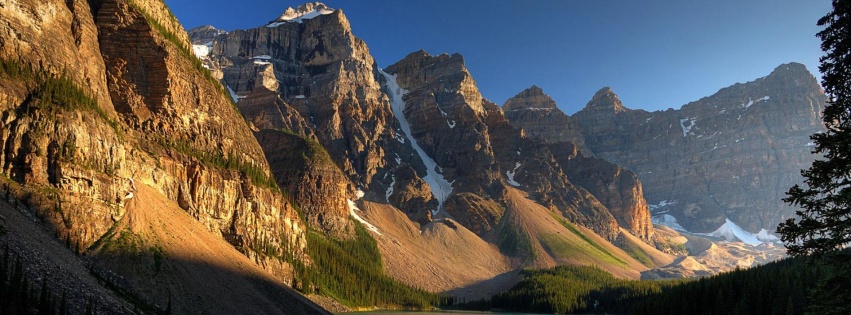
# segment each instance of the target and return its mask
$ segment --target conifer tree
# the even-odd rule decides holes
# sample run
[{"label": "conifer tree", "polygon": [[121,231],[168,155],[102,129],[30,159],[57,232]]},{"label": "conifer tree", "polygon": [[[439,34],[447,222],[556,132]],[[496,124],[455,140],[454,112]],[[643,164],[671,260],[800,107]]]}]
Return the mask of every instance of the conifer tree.
[{"label": "conifer tree", "polygon": [[847,271],[851,263],[851,254],[843,250],[851,241],[851,0],[832,0],[833,10],[819,20],[818,25],[825,28],[816,35],[822,40],[821,48],[826,54],[820,58],[819,70],[823,74],[822,85],[830,101],[823,111],[823,121],[827,131],[810,136],[815,145],[814,153],[822,156],[809,169],[801,171],[807,187],[796,185],[789,190],[784,201],[803,208],[796,212],[800,219],[791,218],[777,227],[790,254],[797,256],[813,254],[827,256],[835,268],[825,281],[816,288],[809,312],[823,314],[851,314],[851,272]]},{"label": "conifer tree", "polygon": [[790,253],[794,255],[803,255],[813,253],[829,253],[845,247],[851,240],[851,168],[851,1],[833,0],[834,10],[818,21],[818,25],[826,27],[816,35],[822,39],[822,49],[827,54],[820,58],[821,64],[819,68],[823,74],[822,85],[830,100],[824,110],[823,116],[826,132],[814,134],[811,138],[816,146],[813,153],[822,155],[823,159],[816,160],[809,169],[801,171],[805,178],[806,188],[796,185],[789,190],[784,201],[803,208],[797,212],[801,220],[789,219],[779,225],[778,230]]}]

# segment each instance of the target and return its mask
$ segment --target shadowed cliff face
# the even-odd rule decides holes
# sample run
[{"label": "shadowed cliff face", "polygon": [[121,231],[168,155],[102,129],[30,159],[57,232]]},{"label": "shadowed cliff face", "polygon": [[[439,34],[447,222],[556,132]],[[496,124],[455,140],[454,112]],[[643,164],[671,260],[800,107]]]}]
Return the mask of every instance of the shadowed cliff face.
[{"label": "shadowed cliff face", "polygon": [[593,157],[589,149],[585,148],[584,136],[580,133],[579,126],[568,116],[556,107],[556,103],[539,88],[534,86],[508,100],[503,107],[505,114],[511,125],[524,130],[530,138],[547,144],[547,149],[551,151],[560,168],[572,183],[588,191],[605,206],[609,213],[617,220],[617,224],[645,242],[652,244],[653,229],[647,204],[644,198],[641,184],[632,172],[601,159]]},{"label": "shadowed cliff face", "polygon": [[146,185],[187,213],[215,237],[223,238],[267,271],[283,279],[291,278],[288,264],[264,253],[272,251],[284,252],[293,257],[303,257],[305,224],[275,186],[265,156],[248,126],[227,97],[226,91],[200,67],[191,52],[188,37],[161,2],[156,0],[48,1],[15,0],[0,6],[0,57],[4,65],[0,74],[0,110],[4,119],[0,126],[0,166],[10,181],[5,186],[17,200],[23,200],[49,227],[53,233],[83,251],[105,235],[126,217],[128,203],[139,185]]},{"label": "shadowed cliff face", "polygon": [[427,154],[432,155],[444,174],[453,184],[454,195],[447,200],[448,213],[480,235],[486,234],[496,226],[504,211],[504,197],[506,185],[518,187],[529,192],[534,199],[574,222],[590,227],[605,237],[613,239],[617,234],[617,224],[607,209],[585,190],[572,184],[560,168],[553,155],[543,143],[526,137],[523,130],[511,126],[500,107],[482,98],[460,55],[446,55],[432,56],[422,51],[410,54],[403,60],[387,68],[387,72],[395,75],[399,86],[408,91],[403,98],[405,105],[404,114],[411,125],[412,133]]},{"label": "shadowed cliff face", "polygon": [[826,98],[815,79],[803,65],[793,63],[779,66],[769,76],[743,84],[738,84],[719,90],[716,94],[685,105],[681,109],[652,112],[626,109],[609,89],[599,91],[585,108],[571,118],[580,125],[588,147],[598,156],[628,168],[636,173],[641,180],[649,203],[667,205],[656,208],[655,212],[669,212],[687,229],[697,232],[708,232],[716,229],[728,218],[751,232],[756,232],[763,228],[772,231],[779,222],[794,215],[794,209],[781,201],[787,189],[800,181],[800,171],[812,162],[808,136],[822,130],[819,115],[825,104]]}]

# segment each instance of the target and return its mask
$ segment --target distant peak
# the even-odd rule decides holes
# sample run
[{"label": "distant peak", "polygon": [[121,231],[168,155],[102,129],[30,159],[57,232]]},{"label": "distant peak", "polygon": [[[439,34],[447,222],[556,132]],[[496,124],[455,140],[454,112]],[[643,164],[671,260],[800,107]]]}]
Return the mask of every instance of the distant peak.
[{"label": "distant peak", "polygon": [[542,89],[535,85],[531,86],[510,99],[503,105],[503,110],[538,109],[556,109],[558,104],[549,96],[543,93]]},{"label": "distant peak", "polygon": [[276,27],[284,23],[292,22],[301,23],[305,20],[314,18],[318,16],[330,14],[335,12],[335,10],[320,2],[314,2],[312,3],[307,3],[300,5],[296,8],[288,7],[280,17],[270,23],[267,27]]},{"label": "distant peak", "polygon": [[606,86],[595,93],[593,97],[587,104],[585,108],[588,109],[612,109],[616,112],[621,112],[626,110],[626,109],[621,102],[618,97],[613,91],[610,87]]},{"label": "distant peak", "polygon": [[803,75],[805,74],[810,76],[812,75],[808,70],[804,64],[793,62],[789,62],[791,63],[782,64],[775,68],[769,76],[782,75]]}]

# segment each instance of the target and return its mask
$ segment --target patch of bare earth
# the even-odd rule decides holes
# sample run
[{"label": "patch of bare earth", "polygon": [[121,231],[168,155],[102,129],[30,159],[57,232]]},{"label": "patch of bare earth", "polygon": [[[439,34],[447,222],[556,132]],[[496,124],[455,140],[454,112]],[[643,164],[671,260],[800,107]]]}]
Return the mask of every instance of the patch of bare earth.
[{"label": "patch of bare earth", "polygon": [[640,272],[648,268],[608,241],[585,227],[574,225],[579,233],[575,233],[566,227],[555,214],[548,209],[528,198],[527,193],[510,187],[506,202],[508,206],[506,215],[512,225],[530,238],[534,260],[526,263],[528,267],[541,268],[550,268],[559,265],[575,265],[596,266],[611,273],[617,277],[635,279],[639,278]]},{"label": "patch of bare earth", "polygon": [[171,201],[154,189],[137,183],[138,189],[132,199],[127,202],[126,214],[98,244],[93,253],[99,264],[121,278],[112,281],[153,302],[163,306],[171,298],[175,313],[235,314],[327,314],[329,313],[289,288],[284,283],[261,268],[219,236],[212,233]]},{"label": "patch of bare earth", "polygon": [[[385,271],[392,277],[412,286],[435,292],[445,292],[455,290],[476,283],[481,283],[513,270],[509,259],[500,253],[496,246],[485,241],[452,219],[443,219],[432,222],[420,229],[419,225],[409,220],[407,216],[393,206],[365,201],[359,201],[359,207],[363,212],[358,214],[378,229],[381,235],[374,234],[381,254]],[[482,292],[496,293],[504,285],[494,289],[482,288]],[[464,292],[454,291],[459,294]]]}]

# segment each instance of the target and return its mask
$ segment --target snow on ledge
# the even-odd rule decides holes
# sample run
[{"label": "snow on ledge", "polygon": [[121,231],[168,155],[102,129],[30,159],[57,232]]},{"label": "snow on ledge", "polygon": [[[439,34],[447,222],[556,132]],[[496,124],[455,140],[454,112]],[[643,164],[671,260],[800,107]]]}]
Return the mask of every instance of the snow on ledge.
[{"label": "snow on ledge", "polygon": [[295,9],[289,8],[276,20],[265,26],[271,28],[277,27],[283,24],[291,22],[297,23],[301,23],[305,20],[312,19],[319,16],[333,13],[337,10],[332,9],[321,3],[307,3],[309,4],[302,5]]},{"label": "snow on ledge", "polygon": [[521,186],[520,183],[516,182],[514,179],[514,177],[518,168],[522,165],[520,162],[516,162],[515,167],[512,171],[506,171],[506,174],[508,178],[508,180],[507,180],[509,184],[515,187],[517,187]]}]

